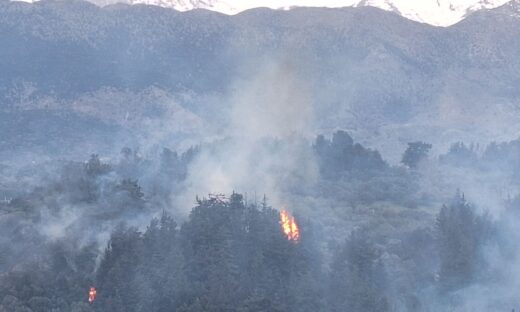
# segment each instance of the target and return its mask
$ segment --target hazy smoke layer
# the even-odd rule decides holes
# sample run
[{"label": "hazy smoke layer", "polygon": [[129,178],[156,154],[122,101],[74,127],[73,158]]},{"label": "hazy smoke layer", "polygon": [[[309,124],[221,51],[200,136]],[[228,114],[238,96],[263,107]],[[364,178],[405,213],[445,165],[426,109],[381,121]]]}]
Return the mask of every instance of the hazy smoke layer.
[{"label": "hazy smoke layer", "polygon": [[177,202],[182,207],[189,207],[196,195],[203,196],[209,193],[218,193],[227,194],[231,190],[249,194],[251,199],[268,194],[277,206],[285,201],[280,196],[289,186],[291,175],[297,174],[307,176],[302,180],[311,183],[317,174],[316,167],[307,142],[303,139],[312,132],[312,121],[313,107],[305,81],[296,73],[292,62],[272,60],[261,64],[254,72],[249,72],[245,79],[233,83],[227,98],[223,100],[230,103],[231,109],[226,119],[227,123],[218,134],[221,138],[203,147],[202,152],[190,166],[186,183],[187,189]]}]

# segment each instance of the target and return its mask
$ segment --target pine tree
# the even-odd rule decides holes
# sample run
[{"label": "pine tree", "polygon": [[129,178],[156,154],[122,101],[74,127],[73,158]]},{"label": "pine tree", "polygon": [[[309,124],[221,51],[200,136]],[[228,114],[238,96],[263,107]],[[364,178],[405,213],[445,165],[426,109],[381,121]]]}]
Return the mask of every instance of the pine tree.
[{"label": "pine tree", "polygon": [[384,293],[385,283],[385,276],[383,268],[379,259],[381,254],[368,237],[366,230],[362,229],[353,232],[349,238],[335,256],[332,266],[332,270],[330,278],[329,302],[331,311],[372,312],[378,312],[389,311],[389,305],[386,297]]},{"label": "pine tree", "polygon": [[481,250],[488,236],[490,227],[490,222],[486,215],[479,217],[474,211],[473,207],[465,200],[464,196],[458,192],[452,201],[449,206],[444,205],[438,215],[437,220],[437,236],[440,260],[439,279],[441,290],[454,290],[470,284],[484,268]]}]

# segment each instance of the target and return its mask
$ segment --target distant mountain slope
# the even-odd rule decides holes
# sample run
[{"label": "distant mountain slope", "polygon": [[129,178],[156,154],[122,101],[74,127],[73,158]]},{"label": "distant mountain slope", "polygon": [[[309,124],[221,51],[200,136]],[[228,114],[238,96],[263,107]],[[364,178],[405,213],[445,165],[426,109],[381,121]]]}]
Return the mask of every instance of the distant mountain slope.
[{"label": "distant mountain slope", "polygon": [[[520,134],[520,58],[520,22],[517,5],[512,3],[493,10],[481,10],[452,27],[440,28],[414,22],[379,9],[369,7],[336,9],[298,8],[288,11],[256,9],[230,16],[204,10],[196,10],[183,13],[158,7],[117,5],[102,8],[83,1],[45,1],[34,4],[0,1],[0,109],[9,112],[35,109],[66,110],[108,123],[116,121],[121,127],[138,131],[139,120],[152,120],[161,114],[155,96],[145,96],[151,86],[175,103],[173,113],[196,121],[192,124],[217,128],[225,123],[234,94],[249,83],[260,83],[254,90],[268,90],[284,81],[270,81],[254,78],[266,64],[274,64],[303,83],[305,95],[313,105],[314,122],[309,130],[328,131],[339,127],[348,129],[361,141],[399,153],[406,141],[419,139],[430,140],[438,146],[462,139],[480,141],[512,138]],[[123,123],[127,111],[136,112],[133,124]],[[135,101],[120,101],[127,96],[140,98]],[[27,136],[20,123],[19,134]],[[190,133],[197,132],[198,126],[190,129]],[[1,146],[8,148],[12,141]],[[88,109],[80,109],[83,102]]]}]

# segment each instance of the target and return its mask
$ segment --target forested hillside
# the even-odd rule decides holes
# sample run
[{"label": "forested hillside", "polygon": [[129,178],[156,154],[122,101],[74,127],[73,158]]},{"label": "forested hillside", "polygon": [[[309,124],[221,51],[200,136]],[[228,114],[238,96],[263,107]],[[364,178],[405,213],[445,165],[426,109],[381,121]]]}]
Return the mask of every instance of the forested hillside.
[{"label": "forested hillside", "polygon": [[[200,194],[189,207],[182,207],[175,199],[189,188],[191,166],[209,150],[215,153],[221,145],[203,145],[179,154],[166,148],[154,157],[146,157],[129,148],[123,149],[119,158],[110,163],[93,154],[86,162],[52,162],[25,168],[15,173],[4,167],[4,176],[31,176],[32,188],[23,190],[12,184],[12,198],[5,198],[1,206],[0,311],[359,311],[438,311],[447,309],[506,310],[517,305],[516,297],[507,290],[515,283],[507,268],[515,263],[515,225],[518,219],[518,199],[511,193],[500,202],[481,201],[480,197],[469,198],[455,185],[467,183],[456,174],[458,170],[495,179],[508,180],[518,186],[517,141],[489,145],[483,150],[459,142],[438,159],[430,154],[431,144],[412,141],[403,155],[403,165],[391,166],[375,151],[355,143],[348,133],[339,130],[330,138],[321,135],[306,145],[317,164],[318,176],[310,187],[301,172],[283,172],[288,184],[275,195],[287,199],[283,205],[274,206],[269,194],[238,193],[231,190],[226,194]],[[475,181],[472,186],[483,190],[494,185],[494,181]],[[87,303],[88,287],[95,287],[98,293],[92,304]],[[501,290],[477,299],[473,297],[487,289]],[[291,230],[287,230],[286,220],[294,220]],[[281,149],[287,143],[272,143]],[[435,167],[442,173],[431,173]]]}]

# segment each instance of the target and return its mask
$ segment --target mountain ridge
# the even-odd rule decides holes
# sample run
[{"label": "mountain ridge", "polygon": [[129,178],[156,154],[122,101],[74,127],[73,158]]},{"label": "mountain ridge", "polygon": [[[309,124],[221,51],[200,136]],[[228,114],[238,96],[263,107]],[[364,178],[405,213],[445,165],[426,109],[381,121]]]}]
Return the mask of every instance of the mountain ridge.
[{"label": "mountain ridge", "polygon": [[[260,84],[260,89],[267,90],[282,82],[256,78],[265,67],[278,67],[305,82],[309,101],[316,103],[314,128],[323,133],[339,128],[347,129],[358,139],[387,153],[410,140],[422,139],[437,146],[458,140],[481,142],[512,139],[520,132],[519,101],[520,62],[517,57],[520,46],[520,19],[513,16],[515,6],[479,11],[452,27],[437,27],[415,22],[392,13],[372,7],[335,9],[301,8],[285,11],[254,9],[230,16],[206,10],[183,12],[152,6],[113,5],[102,7],[83,1],[43,1],[36,4],[0,1],[0,101],[3,111],[39,111],[39,116],[45,116],[46,111],[71,111],[82,118],[86,115],[111,125],[115,123],[127,131],[143,120],[160,122],[164,107],[155,105],[161,99],[181,105],[168,106],[174,118],[189,115],[217,128],[234,100],[231,95],[243,89],[245,84]],[[1,145],[7,150],[19,140],[16,133],[25,133],[21,127]],[[120,101],[137,96],[139,101]],[[28,143],[40,140],[27,136]],[[145,91],[157,87],[158,93]],[[39,132],[46,133],[47,129],[38,127]],[[119,137],[110,133],[106,138]]]},{"label": "mountain ridge", "polygon": [[[515,2],[515,0],[429,0],[418,1],[398,0],[323,0],[319,1],[301,0],[286,0],[282,1],[266,0],[245,1],[235,0],[88,0],[98,5],[104,6],[116,3],[123,3],[131,5],[151,5],[174,9],[180,11],[188,11],[196,9],[204,9],[218,12],[229,15],[233,15],[251,9],[263,7],[278,10],[286,10],[297,7],[323,7],[330,8],[353,7],[361,7],[370,6],[393,12],[411,20],[436,26],[450,26],[462,20],[473,13],[482,10],[495,8]],[[32,2],[38,0],[19,0],[21,1]]]}]

